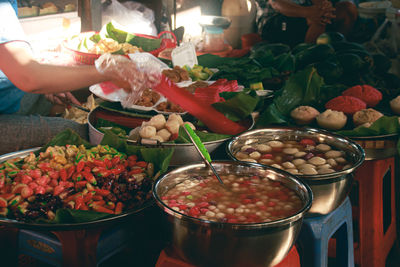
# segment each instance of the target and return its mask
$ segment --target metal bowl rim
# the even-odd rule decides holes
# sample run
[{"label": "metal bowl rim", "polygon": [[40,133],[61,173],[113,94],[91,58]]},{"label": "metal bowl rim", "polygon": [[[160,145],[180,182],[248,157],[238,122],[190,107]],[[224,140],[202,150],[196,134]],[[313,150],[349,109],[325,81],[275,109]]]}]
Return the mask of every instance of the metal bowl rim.
[{"label": "metal bowl rim", "polygon": [[[158,145],[154,145],[154,148],[155,147],[193,147],[193,143],[182,143],[178,144],[163,142]],[[96,115],[91,115],[98,109],[96,108],[89,112],[87,116],[88,124],[89,129],[90,129],[96,132],[96,134],[100,134],[105,135],[95,127],[94,126],[91,122],[90,117]],[[212,141],[203,142],[203,144],[208,145],[216,144],[218,143],[222,143],[232,138],[233,137],[229,137],[221,139]],[[249,119],[251,119],[251,123],[247,131],[252,129],[255,125],[255,121],[253,117],[249,115]],[[127,139],[127,143],[134,143],[132,142]],[[153,146],[153,145],[145,145],[148,146]]]},{"label": "metal bowl rim", "polygon": [[212,227],[228,227],[232,229],[237,229],[244,230],[271,227],[276,227],[286,225],[297,221],[301,219],[311,207],[313,200],[313,194],[311,188],[305,183],[299,179],[294,175],[282,170],[269,166],[256,163],[225,160],[217,160],[213,161],[213,165],[220,163],[223,164],[244,165],[249,167],[253,167],[265,169],[269,169],[284,176],[284,177],[289,179],[303,189],[308,199],[306,198],[302,208],[293,215],[285,218],[273,221],[267,222],[256,223],[238,224],[219,222],[195,218],[176,211],[165,204],[160,198],[156,192],[156,189],[159,184],[167,175],[177,173],[183,170],[202,166],[206,167],[203,162],[199,162],[182,166],[160,176],[153,184],[152,193],[157,205],[165,212],[170,215],[183,220],[193,222],[197,224],[205,224]]},{"label": "metal bowl rim", "polygon": [[[355,148],[355,150],[361,152],[359,160],[350,168],[340,171],[332,173],[325,174],[309,175],[296,175],[300,179],[325,180],[335,178],[351,173],[356,169],[364,162],[365,158],[365,152],[363,148],[358,144],[352,140],[344,136],[329,132],[324,130],[313,128],[303,127],[305,128],[297,127],[271,127],[267,128],[257,129],[247,131],[239,135],[232,138],[228,143],[226,147],[226,151],[229,157],[236,161],[240,161],[231,153],[233,143],[234,143],[239,139],[260,132],[264,132],[267,130],[272,130],[277,132],[281,131],[282,132],[297,131],[306,133],[307,132],[311,133],[312,132],[317,133],[336,138],[345,142]],[[268,166],[268,165],[261,164],[261,165]]]}]

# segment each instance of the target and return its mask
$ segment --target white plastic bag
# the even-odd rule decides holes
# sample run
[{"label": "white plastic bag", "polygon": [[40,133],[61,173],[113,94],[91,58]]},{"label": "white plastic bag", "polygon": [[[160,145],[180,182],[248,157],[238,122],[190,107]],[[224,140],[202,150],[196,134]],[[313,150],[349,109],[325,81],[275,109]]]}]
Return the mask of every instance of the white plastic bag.
[{"label": "white plastic bag", "polygon": [[132,33],[138,33],[156,36],[157,34],[157,30],[154,24],[154,12],[143,5],[139,3],[135,2],[127,2],[123,4],[120,3],[116,0],[111,0],[111,4],[107,5],[103,7],[102,18],[102,24],[104,25],[112,21],[117,23],[122,26],[125,31]]}]

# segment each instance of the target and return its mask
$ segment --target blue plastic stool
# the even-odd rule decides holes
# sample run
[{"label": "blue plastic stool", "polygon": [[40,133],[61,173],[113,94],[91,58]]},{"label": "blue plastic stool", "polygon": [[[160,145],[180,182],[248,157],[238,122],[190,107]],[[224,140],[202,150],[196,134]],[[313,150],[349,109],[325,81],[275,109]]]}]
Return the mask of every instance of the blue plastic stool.
[{"label": "blue plastic stool", "polygon": [[354,267],[353,227],[352,222],[352,207],[349,198],[347,197],[340,207],[326,215],[317,217],[307,218],[304,219],[301,231],[298,239],[299,251],[302,262],[302,266],[313,267],[326,267],[328,264],[328,242],[335,233],[336,241],[336,258],[337,262],[336,266],[347,267]]},{"label": "blue plastic stool", "polygon": [[[28,255],[42,262],[55,266],[62,266],[63,262],[62,245],[55,235],[49,232],[41,232],[26,230],[20,230],[19,235],[18,248],[18,253]],[[119,227],[113,227],[102,232],[97,243],[96,256],[97,261],[96,264],[98,266],[107,259],[120,251],[128,245],[128,241],[132,238],[132,233],[126,229]]]}]

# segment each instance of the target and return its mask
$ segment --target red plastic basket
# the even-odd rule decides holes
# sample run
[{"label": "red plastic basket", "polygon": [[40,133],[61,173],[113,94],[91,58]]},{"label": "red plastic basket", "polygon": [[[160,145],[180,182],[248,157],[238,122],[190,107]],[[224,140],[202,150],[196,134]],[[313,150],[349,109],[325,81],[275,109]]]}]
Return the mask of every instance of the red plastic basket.
[{"label": "red plastic basket", "polygon": [[[151,39],[163,39],[159,48],[148,52],[157,57],[160,52],[167,48],[171,48],[176,47],[177,43],[176,37],[174,33],[169,31],[163,31],[158,34],[158,36],[154,36],[143,34],[136,34],[134,35],[138,36]],[[72,57],[76,63],[80,64],[93,65],[96,59],[100,57],[102,55],[100,54],[96,54],[83,52],[73,49],[68,46],[68,41],[64,39],[63,46],[64,48],[72,54]],[[172,37],[172,39],[168,38],[162,38],[165,34],[170,34]],[[96,33],[94,32],[88,32],[84,34]]]}]

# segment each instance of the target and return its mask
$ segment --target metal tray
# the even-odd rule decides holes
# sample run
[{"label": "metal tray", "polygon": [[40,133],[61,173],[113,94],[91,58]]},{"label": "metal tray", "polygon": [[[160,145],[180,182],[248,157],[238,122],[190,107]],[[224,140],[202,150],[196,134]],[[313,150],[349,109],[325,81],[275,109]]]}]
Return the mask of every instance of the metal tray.
[{"label": "metal tray", "polygon": [[[127,211],[123,213],[105,218],[87,222],[58,224],[45,223],[27,222],[19,221],[12,219],[4,218],[0,217],[0,225],[25,229],[45,231],[60,231],[85,229],[92,228],[96,228],[106,226],[117,223],[132,217],[136,215],[143,210],[155,204],[155,200],[150,200],[140,207]],[[40,149],[39,147],[29,149],[10,153],[6,154],[0,156],[0,163],[13,158],[27,156],[30,152],[34,152]]]}]

